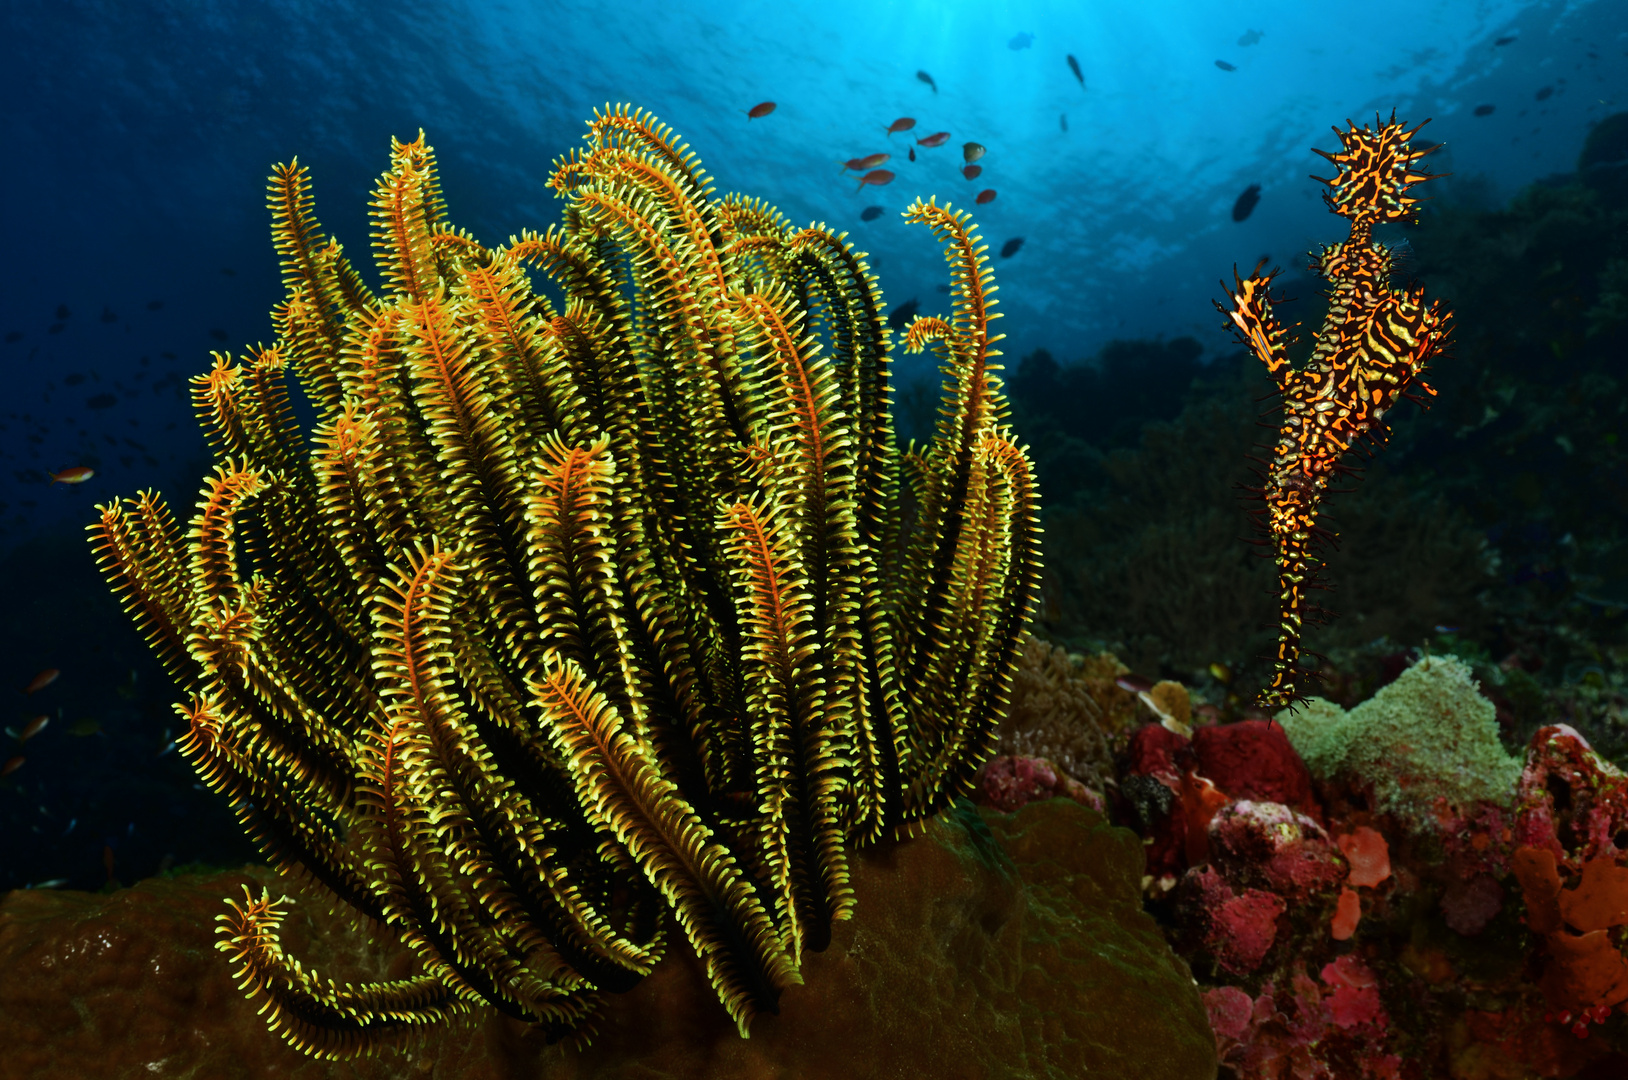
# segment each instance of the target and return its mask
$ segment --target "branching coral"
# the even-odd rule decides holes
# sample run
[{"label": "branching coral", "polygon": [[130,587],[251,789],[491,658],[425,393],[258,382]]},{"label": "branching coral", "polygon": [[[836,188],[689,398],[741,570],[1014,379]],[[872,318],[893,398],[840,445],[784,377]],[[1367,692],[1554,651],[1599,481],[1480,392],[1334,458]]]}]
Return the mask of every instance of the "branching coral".
[{"label": "branching coral", "polygon": [[1432,177],[1413,168],[1430,150],[1411,150],[1410,141],[1420,128],[1409,130],[1392,115],[1391,122],[1336,132],[1343,146],[1339,154],[1316,151],[1337,167],[1333,179],[1316,178],[1331,189],[1323,195],[1329,210],[1351,221],[1348,239],[1313,252],[1312,265],[1329,283],[1329,308],[1308,362],[1298,369],[1288,359],[1289,334],[1274,315],[1269,289],[1277,271],[1235,280],[1230,306],[1218,304],[1239,337],[1275,378],[1283,412],[1280,434],[1258,492],[1265,504],[1259,511],[1278,570],[1280,621],[1273,680],[1261,696],[1262,707],[1274,709],[1303,700],[1300,643],[1304,623],[1325,614],[1309,602],[1308,591],[1325,586],[1319,577],[1321,545],[1333,537],[1318,522],[1320,505],[1333,479],[1352,470],[1342,459],[1363,440],[1384,441],[1384,419],[1401,396],[1413,389],[1435,393],[1419,379],[1431,358],[1447,346],[1451,319],[1438,302],[1426,304],[1422,287],[1392,289],[1393,255],[1372,237],[1376,224],[1411,220],[1416,198],[1407,194],[1411,187]]},{"label": "branching coral", "polygon": [[1136,717],[1137,700],[1135,695],[1115,685],[1115,679],[1129,670],[1108,654],[1086,657],[1070,653],[1032,634],[1025,640],[1018,670],[1014,676],[1010,709],[999,725],[1000,754],[1044,758],[1053,762],[1069,776],[1101,794],[1112,776],[1114,744]]},{"label": "branching coral", "polygon": [[[276,946],[281,908],[266,895],[232,906],[222,942],[286,1039],[314,1055],[346,1057],[485,1003],[558,1037],[589,1038],[600,992],[627,989],[662,957],[667,922],[677,922],[743,1036],[853,908],[847,845],[913,833],[970,787],[994,744],[1038,578],[1036,500],[1027,453],[1013,442],[994,370],[990,273],[966,215],[919,201],[905,215],[945,242],[956,298],[953,317],[916,319],[906,346],[936,350],[949,381],[935,439],[900,454],[889,421],[888,341],[878,292],[861,255],[822,227],[794,229],[756,200],[716,199],[694,156],[648,115],[617,108],[592,120],[586,149],[561,160],[548,183],[567,200],[565,226],[491,249],[448,224],[433,155],[423,139],[399,144],[371,203],[374,249],[387,292],[376,296],[314,220],[307,172],[295,162],[273,173],[269,197],[288,298],[273,313],[280,340],[194,380],[194,398],[219,462],[184,533],[154,493],[103,507],[93,533],[104,571],[187,695],[184,752],[280,869],[303,874],[416,955],[419,974],[395,983],[343,987],[309,973]],[[310,449],[297,429],[286,381],[291,371],[319,417]],[[563,303],[532,286],[538,272]]]}]

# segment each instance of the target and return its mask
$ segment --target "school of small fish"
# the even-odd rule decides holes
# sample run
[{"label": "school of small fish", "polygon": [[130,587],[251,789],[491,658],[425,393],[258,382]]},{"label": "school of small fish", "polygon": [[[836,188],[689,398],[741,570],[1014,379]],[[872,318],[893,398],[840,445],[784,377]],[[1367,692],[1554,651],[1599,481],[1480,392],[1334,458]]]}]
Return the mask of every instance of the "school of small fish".
[{"label": "school of small fish", "polygon": [[[889,151],[877,151],[840,160],[842,174],[859,173],[856,194],[868,187],[884,187],[898,178],[893,170],[880,167],[893,157]],[[985,166],[978,164],[988,154],[988,148],[978,141],[967,141],[962,144],[961,176],[970,183],[982,176]],[[952,131],[940,130],[915,139],[913,145],[907,146],[906,157],[911,164],[917,161],[917,148],[924,150],[941,148],[951,140]],[[918,122],[916,117],[905,116],[897,118],[883,128],[883,132],[890,140],[894,135],[915,131]],[[776,101],[764,101],[744,111],[749,121],[766,117],[777,109]],[[1084,70],[1076,55],[1066,54],[1066,65],[1082,90],[1086,89]],[[1012,37],[1008,45],[1014,52],[1031,48],[1035,35],[1025,32]],[[915,73],[916,80],[928,87],[935,96],[939,94],[937,82],[930,72],[919,68]],[[974,195],[974,204],[982,206],[992,203],[997,197],[995,188],[983,188]],[[860,220],[867,222],[876,221],[885,211],[881,206],[869,205],[860,210]],[[1021,236],[1007,240],[1000,251],[1005,258],[1016,254],[1025,242]],[[69,475],[75,470],[68,470],[60,476],[64,483],[80,482]],[[1060,117],[1060,127],[1065,134],[1069,129],[1065,115]]]}]

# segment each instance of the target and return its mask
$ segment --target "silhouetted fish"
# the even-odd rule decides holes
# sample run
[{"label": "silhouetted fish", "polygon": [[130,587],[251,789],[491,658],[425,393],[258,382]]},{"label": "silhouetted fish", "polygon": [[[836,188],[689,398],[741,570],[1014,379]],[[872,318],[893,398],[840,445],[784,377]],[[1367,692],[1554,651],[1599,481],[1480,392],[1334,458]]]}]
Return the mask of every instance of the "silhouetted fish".
[{"label": "silhouetted fish", "polygon": [[71,312],[65,304],[59,304],[55,316],[58,321],[64,321],[71,317]]},{"label": "silhouetted fish", "polygon": [[1237,45],[1241,47],[1249,47],[1259,42],[1264,35],[1263,31],[1250,29],[1237,40]]},{"label": "silhouetted fish", "polygon": [[890,311],[887,317],[888,325],[895,330],[903,330],[915,316],[919,309],[919,302],[915,297],[903,302]]},{"label": "silhouetted fish", "polygon": [[1473,115],[1477,117],[1484,117],[1492,114],[1495,110],[1496,106],[1492,104],[1483,104],[1476,107],[1473,111]]},{"label": "silhouetted fish", "polygon": [[1083,89],[1085,88],[1085,82],[1081,68],[1075,57],[1071,54],[1066,56],[1067,63]]},{"label": "silhouetted fish", "polygon": [[917,79],[929,85],[935,94],[937,93],[936,84],[930,74],[923,70],[918,70],[916,74]]},{"label": "silhouetted fish", "polygon": [[1216,67],[1225,72],[1232,72],[1238,70],[1234,65],[1226,61],[1217,59],[1214,63]]},{"label": "silhouetted fish", "polygon": [[1259,202],[1261,189],[1259,184],[1252,184],[1247,187],[1237,198],[1231,212],[1232,220],[1239,222],[1246,220]]},{"label": "silhouetted fish", "polygon": [[13,344],[21,340],[24,335],[21,331],[14,331],[6,333],[5,340],[6,344]]},{"label": "silhouetted fish", "polygon": [[153,300],[148,302],[146,306],[148,311],[156,311],[162,309],[164,305],[164,300]]},{"label": "silhouetted fish", "polygon": [[1060,128],[1063,133],[1067,133],[1069,129],[1066,113],[1064,113],[1059,116]]},{"label": "silhouetted fish", "polygon": [[1031,47],[1034,37],[1033,33],[1024,32],[1020,32],[1007,42],[1010,50],[1017,51]]},{"label": "silhouetted fish", "polygon": [[1552,86],[1545,86],[1536,91],[1535,96],[1536,100],[1541,101],[1545,100],[1551,96],[1554,91]]},{"label": "silhouetted fish", "polygon": [[1495,40],[1494,45],[1501,47],[1516,42],[1519,38],[1516,36],[1504,36]]},{"label": "silhouetted fish", "polygon": [[64,378],[65,385],[72,386],[79,385],[86,381],[85,376],[79,373],[71,373]]},{"label": "silhouetted fish", "polygon": [[1009,258],[1016,254],[1022,247],[1025,241],[1023,237],[1014,237],[1003,244],[1000,250],[1001,257],[1005,258]]},{"label": "silhouetted fish", "polygon": [[114,323],[118,321],[116,313],[109,307],[104,305],[103,311],[100,317],[100,321],[104,323]]},{"label": "silhouetted fish", "polygon": [[881,206],[872,205],[866,207],[861,211],[860,216],[861,220],[866,221],[873,221],[880,217],[884,211]]},{"label": "silhouetted fish", "polygon": [[217,328],[209,330],[209,336],[215,340],[222,342],[228,341],[228,335],[224,330]]},{"label": "silhouetted fish", "polygon": [[86,400],[86,406],[91,409],[100,409],[109,408],[118,402],[116,396],[110,393],[102,393],[94,396]]}]

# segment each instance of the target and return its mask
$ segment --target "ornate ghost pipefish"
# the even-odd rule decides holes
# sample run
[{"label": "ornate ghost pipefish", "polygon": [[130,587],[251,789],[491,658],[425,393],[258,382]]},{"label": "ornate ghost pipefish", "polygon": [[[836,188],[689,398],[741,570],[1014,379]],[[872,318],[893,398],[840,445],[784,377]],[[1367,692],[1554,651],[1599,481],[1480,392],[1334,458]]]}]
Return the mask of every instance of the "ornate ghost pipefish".
[{"label": "ornate ghost pipefish", "polygon": [[1277,566],[1280,615],[1273,678],[1257,702],[1266,709],[1290,707],[1304,699],[1305,670],[1299,665],[1303,623],[1323,619],[1328,613],[1308,603],[1308,590],[1328,587],[1322,576],[1321,546],[1335,537],[1316,522],[1323,498],[1333,477],[1356,470],[1341,459],[1364,438],[1381,445],[1389,431],[1385,419],[1400,397],[1412,390],[1436,393],[1420,379],[1429,361],[1450,343],[1451,317],[1438,300],[1426,304],[1422,286],[1391,287],[1394,259],[1390,250],[1372,239],[1375,224],[1415,221],[1409,188],[1436,175],[1415,171],[1414,164],[1437,147],[1414,151],[1409,142],[1424,124],[1410,130],[1393,115],[1388,123],[1334,130],[1343,145],[1338,154],[1313,150],[1336,166],[1334,178],[1311,177],[1330,187],[1323,198],[1330,211],[1351,221],[1348,239],[1313,251],[1310,264],[1328,283],[1329,306],[1309,360],[1297,369],[1286,355],[1291,340],[1274,315],[1269,287],[1278,270],[1240,280],[1235,272],[1230,306],[1217,303],[1238,337],[1273,374],[1283,414],[1279,435],[1259,489],[1250,489],[1265,505],[1255,511]]}]

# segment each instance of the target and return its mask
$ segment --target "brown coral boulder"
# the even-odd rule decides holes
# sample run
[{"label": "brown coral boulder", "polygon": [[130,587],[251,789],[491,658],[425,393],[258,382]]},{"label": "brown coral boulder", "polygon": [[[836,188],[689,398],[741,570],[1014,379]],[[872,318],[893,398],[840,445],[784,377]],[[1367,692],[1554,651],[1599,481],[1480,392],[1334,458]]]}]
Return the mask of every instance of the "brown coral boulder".
[{"label": "brown coral boulder", "polygon": [[[0,1069],[6,1077],[215,1077],[659,1078],[668,1077],[794,1078],[924,1076],[1210,1078],[1216,1073],[1215,1045],[1196,985],[1139,905],[1141,846],[1135,836],[1072,801],[1051,799],[1010,815],[962,804],[918,841],[869,852],[855,860],[856,920],[838,925],[829,950],[804,957],[805,984],[783,995],[780,1015],[758,1018],[748,1041],[739,1038],[682,945],[631,993],[610,998],[592,1047],[581,1053],[554,1046],[486,1010],[469,1028],[436,1030],[421,1047],[350,1064],[305,1058],[280,1042],[233,986],[226,959],[212,948],[223,897],[246,884],[292,892],[266,871],[147,881],[109,896],[17,891],[0,900]],[[301,899],[284,925],[285,945],[329,976],[361,980],[403,974],[402,960],[371,951],[319,902]]]}]

